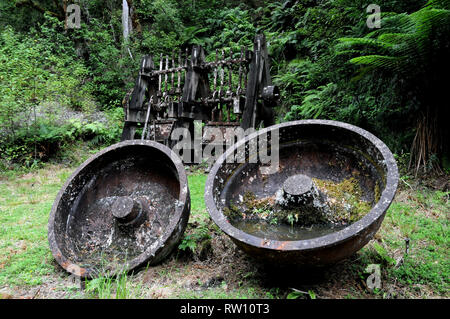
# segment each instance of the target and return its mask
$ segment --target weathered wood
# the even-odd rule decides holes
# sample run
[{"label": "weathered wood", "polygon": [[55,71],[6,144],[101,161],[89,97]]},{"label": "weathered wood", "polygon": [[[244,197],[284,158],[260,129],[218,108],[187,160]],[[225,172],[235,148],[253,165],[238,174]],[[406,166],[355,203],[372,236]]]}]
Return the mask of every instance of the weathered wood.
[{"label": "weathered wood", "polygon": [[[150,79],[139,74],[137,78],[134,90],[132,94],[131,99],[129,105],[129,109],[134,110],[139,110],[143,109],[143,105],[147,89],[149,86]],[[154,69],[154,64],[151,56],[143,56],[141,63],[141,67],[140,72],[150,72]]]},{"label": "weathered wood", "polygon": [[125,122],[124,125],[124,127],[122,132],[121,141],[129,140],[134,139],[134,137],[136,130],[137,126],[132,124],[133,123]]},{"label": "weathered wood", "polygon": [[188,68],[187,72],[184,86],[183,91],[182,101],[190,103],[196,101],[196,99],[203,97],[208,97],[210,94],[210,90],[207,70],[202,69],[200,66],[204,62],[205,58],[205,54],[204,49],[200,46],[194,46],[192,50],[191,56],[191,60],[187,67]]},{"label": "weathered wood", "polygon": [[[264,63],[260,85],[260,89],[259,94],[263,95],[262,94],[264,88],[272,85],[270,74],[270,62],[267,49],[266,40],[264,35],[262,35],[263,40],[262,47],[262,52],[261,52]],[[262,98],[261,105],[258,111],[258,117],[260,121],[264,122],[264,126],[267,127],[275,124],[275,117],[273,109],[273,105],[268,105],[270,104]],[[255,123],[255,126],[259,126],[259,123]],[[273,103],[272,100],[270,103]]]},{"label": "weathered wood", "polygon": [[[257,127],[261,124],[267,126],[274,123],[271,97],[276,90],[271,85],[269,60],[265,38],[263,34],[258,34],[255,38],[253,51],[242,48],[239,57],[234,57],[232,51],[217,50],[214,62],[206,62],[204,49],[200,46],[193,46],[191,52],[187,48],[185,54],[178,54],[178,62],[176,66],[176,57],[173,52],[170,56],[161,54],[158,69],[154,66],[151,57],[144,57],[141,64],[141,69],[126,112],[125,120],[128,124],[123,128],[129,132],[124,133],[123,138],[129,137],[135,133],[130,127],[139,123],[157,125],[162,125],[168,120],[174,120],[183,127],[196,120],[200,120],[207,124],[213,122],[225,125],[233,124],[244,128]],[[237,81],[233,82],[233,71],[237,72],[236,77]],[[210,85],[209,76],[210,72],[212,77]],[[146,106],[151,105],[150,111]],[[149,131],[156,128],[149,127]]]},{"label": "weathered wood", "polygon": [[258,97],[262,89],[261,81],[263,77],[263,71],[265,67],[264,57],[262,48],[265,47],[265,37],[262,35],[256,35],[254,45],[254,50],[252,58],[250,65],[248,76],[248,81],[246,93],[246,100],[241,126],[243,129],[247,129],[256,125],[257,103]]}]

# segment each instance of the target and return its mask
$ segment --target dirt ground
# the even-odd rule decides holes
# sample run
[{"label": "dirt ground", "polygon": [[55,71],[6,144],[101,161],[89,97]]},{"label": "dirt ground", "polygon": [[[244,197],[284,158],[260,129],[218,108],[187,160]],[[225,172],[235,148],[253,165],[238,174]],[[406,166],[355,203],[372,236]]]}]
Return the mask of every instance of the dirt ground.
[{"label": "dirt ground", "polygon": [[[256,262],[246,255],[224,234],[214,234],[208,251],[198,254],[175,252],[159,265],[140,270],[128,276],[128,285],[130,292],[129,298],[149,298],[153,299],[166,298],[285,298],[292,292],[299,292],[299,298],[309,298],[308,291],[313,290],[316,297],[328,299],[355,298],[375,298],[379,297],[368,289],[365,277],[361,277],[354,269],[362,266],[360,253],[327,268],[313,269],[274,269]],[[93,298],[82,288],[85,284],[68,275],[57,263],[53,261],[56,272],[45,280],[45,284],[34,287],[18,287],[12,290],[4,289],[0,291],[2,298],[39,299]],[[391,292],[397,297],[414,298],[442,298],[423,286],[416,295],[410,295],[410,288],[395,282],[385,285],[384,290]],[[116,297],[112,293],[111,298]]]}]

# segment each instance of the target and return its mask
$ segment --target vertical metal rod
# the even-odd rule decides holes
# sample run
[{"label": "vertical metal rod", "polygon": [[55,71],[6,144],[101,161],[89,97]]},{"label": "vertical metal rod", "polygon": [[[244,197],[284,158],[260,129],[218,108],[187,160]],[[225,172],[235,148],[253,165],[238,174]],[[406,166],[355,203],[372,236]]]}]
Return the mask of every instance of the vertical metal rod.
[{"label": "vertical metal rod", "polygon": [[[246,92],[248,78],[249,66],[246,62],[245,66],[244,79],[244,89]],[[247,51],[247,49],[248,48],[244,47],[245,51]]]},{"label": "vertical metal rod", "polygon": [[222,106],[219,111],[219,117],[218,122],[222,122],[223,118],[223,111]]},{"label": "vertical metal rod", "polygon": [[[183,72],[184,76],[184,83],[186,83],[187,72],[188,60],[188,48],[186,48],[185,51],[185,55],[184,66],[185,68]],[[181,95],[182,97],[182,92]]]},{"label": "vertical metal rod", "polygon": [[230,56],[229,71],[228,86],[230,95],[232,95],[232,65],[231,61],[233,57],[233,52],[231,48],[230,49]]},{"label": "vertical metal rod", "polygon": [[[178,71],[177,74],[177,85],[178,101],[180,101],[181,85],[181,71]],[[182,64],[181,66],[182,61],[181,63],[182,56],[181,58],[182,53],[180,49],[178,59],[178,67],[181,68]]]},{"label": "vertical metal rod", "polygon": [[[168,73],[165,73],[165,93],[167,93],[168,83]],[[166,56],[166,70],[170,69],[169,68],[169,59],[167,54]]]},{"label": "vertical metal rod", "polygon": [[[151,106],[151,105],[153,101],[153,95],[150,99],[149,104],[148,102],[148,107],[147,111],[146,118],[143,131],[141,136],[141,140],[144,140],[147,132],[147,128],[150,114]],[[147,135],[148,137],[148,134]]]},{"label": "vertical metal rod", "polygon": [[217,66],[218,58],[218,49],[216,49],[215,62],[216,64],[214,70],[214,75],[213,88],[213,92],[215,93],[217,88],[217,84],[218,68],[218,64]]},{"label": "vertical metal rod", "polygon": [[[242,62],[240,62],[239,65],[239,82],[238,86],[239,90],[242,90],[242,74],[243,70],[242,66]],[[244,56],[244,49],[245,48],[241,47],[240,60],[243,60]],[[238,94],[240,93],[239,91]]]},{"label": "vertical metal rod", "polygon": [[223,48],[221,51],[221,59],[220,80],[219,99],[219,117],[218,121],[221,122],[223,118],[222,99],[222,91],[224,87],[224,75],[225,77],[224,70],[224,62],[225,54]]},{"label": "vertical metal rod", "polygon": [[[174,72],[171,72],[171,90],[174,91]],[[176,67],[175,66],[174,57],[174,52],[172,52],[172,68]]]},{"label": "vertical metal rod", "polygon": [[[162,82],[162,76],[160,73],[159,77],[158,94],[162,93],[161,92]],[[160,66],[159,70],[162,71],[163,67],[163,56],[161,52],[160,57]]]},{"label": "vertical metal rod", "polygon": [[[219,91],[221,94],[224,84],[224,66],[223,62],[221,62],[220,77],[220,87]],[[224,50],[222,50],[221,53],[221,61],[225,60],[224,59]],[[219,95],[221,95],[220,93]]]},{"label": "vertical metal rod", "polygon": [[[230,59],[228,67],[229,74],[228,75],[228,89],[227,93],[231,98],[233,95],[232,76],[232,71],[233,63],[231,62],[233,58],[233,51],[231,47],[229,55]],[[231,110],[230,103],[227,103],[226,106],[227,118],[227,122],[230,122],[230,116]]]}]

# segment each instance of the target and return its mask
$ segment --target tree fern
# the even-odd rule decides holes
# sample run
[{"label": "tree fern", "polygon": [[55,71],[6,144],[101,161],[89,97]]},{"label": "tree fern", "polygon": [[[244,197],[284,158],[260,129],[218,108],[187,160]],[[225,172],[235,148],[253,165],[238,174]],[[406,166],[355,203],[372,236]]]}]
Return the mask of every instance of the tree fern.
[{"label": "tree fern", "polygon": [[426,5],[426,7],[430,7],[444,9],[450,10],[450,1],[446,0],[429,0]]},{"label": "tree fern", "polygon": [[450,22],[450,10],[440,9],[434,9],[427,7],[409,15],[402,14],[388,19],[388,23],[396,25],[395,29],[391,26],[390,30],[399,30],[395,33],[385,33],[386,30],[377,32],[381,34],[375,39],[372,38],[373,32],[363,38],[343,38],[339,39],[340,43],[337,47],[338,53],[344,52],[348,53],[351,48],[365,46],[366,50],[369,46],[383,54],[374,54],[351,59],[350,62],[357,64],[364,64],[380,68],[392,69],[394,71],[400,71],[409,72],[416,66],[418,62],[427,63],[434,46],[432,42],[435,34],[436,30],[442,26],[448,26]]},{"label": "tree fern", "polygon": [[432,0],[422,9],[410,14],[398,14],[383,18],[382,29],[371,32],[362,38],[341,38],[336,48],[338,54],[354,56],[348,61],[362,67],[358,75],[359,79],[370,71],[383,70],[389,71],[394,75],[400,75],[406,86],[415,91],[420,101],[416,136],[413,142],[410,165],[414,167],[417,172],[421,167],[425,169],[430,166],[430,160],[438,153],[442,152],[445,147],[444,131],[448,129],[442,119],[441,113],[443,112],[442,101],[439,97],[444,98],[444,88],[442,83],[446,78],[448,71],[450,16],[449,1]]}]

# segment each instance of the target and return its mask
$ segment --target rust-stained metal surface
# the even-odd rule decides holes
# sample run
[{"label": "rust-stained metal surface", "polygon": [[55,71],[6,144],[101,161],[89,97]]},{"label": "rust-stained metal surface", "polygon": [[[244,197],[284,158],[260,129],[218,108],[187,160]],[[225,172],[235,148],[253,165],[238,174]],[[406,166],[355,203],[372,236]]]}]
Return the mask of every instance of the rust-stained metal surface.
[{"label": "rust-stained metal surface", "polygon": [[188,221],[190,209],[190,199],[187,179],[181,160],[170,149],[157,142],[133,140],[119,143],[105,149],[84,162],[68,179],[58,194],[51,210],[48,227],[48,237],[50,248],[57,262],[69,272],[81,277],[92,277],[100,273],[114,274],[120,271],[129,271],[146,263],[155,264],[167,256],[181,238]]},{"label": "rust-stained metal surface", "polygon": [[[250,135],[230,148],[216,161],[209,174],[205,188],[205,203],[211,218],[241,249],[258,260],[271,264],[284,265],[308,265],[319,266],[336,262],[353,254],[367,244],[380,227],[386,212],[395,195],[398,182],[398,170],[393,155],[383,142],[370,133],[360,128],[342,122],[319,120],[304,120],[275,125]],[[331,197],[319,187],[322,182],[346,185],[345,181],[351,181],[359,191],[360,198],[363,214],[355,220],[342,219],[340,223],[302,225],[302,211],[314,201],[318,213],[323,213],[327,216],[335,214],[330,203]],[[262,227],[264,220],[256,220],[255,224],[248,226],[249,216],[244,214],[235,219],[226,212],[238,212],[243,207],[246,200],[244,194],[252,193],[253,202],[260,203],[267,199],[275,198],[269,208],[281,207],[282,200],[293,195],[298,209],[297,219],[289,225],[277,224],[277,232],[286,232],[286,236],[280,235],[275,236],[270,227]],[[265,174],[264,166],[259,159],[256,163],[250,160],[257,154],[251,147],[257,139],[266,134],[269,141],[276,136],[277,131],[279,135],[279,166],[277,171],[272,174]],[[244,150],[246,161],[242,164],[230,162],[225,159]],[[266,205],[254,210],[258,214],[265,213],[262,208]],[[351,206],[344,201],[349,197],[343,196],[343,207]]]}]

